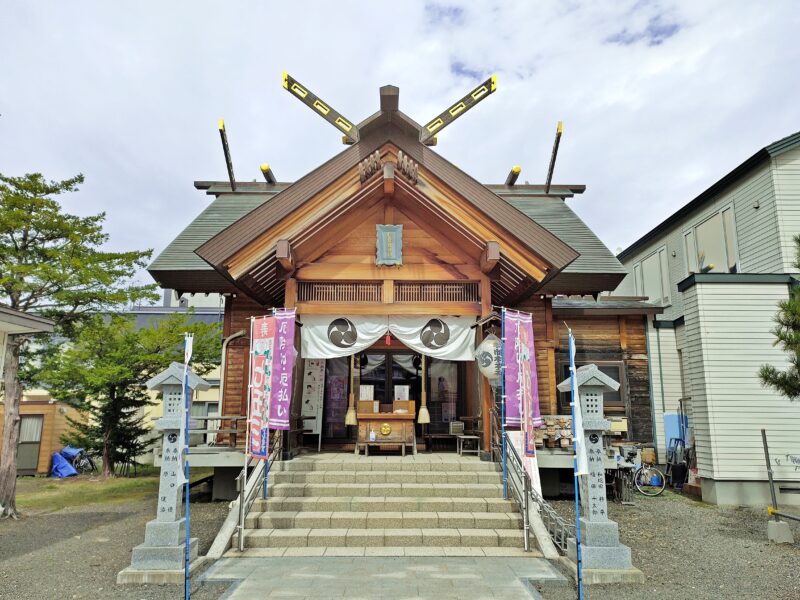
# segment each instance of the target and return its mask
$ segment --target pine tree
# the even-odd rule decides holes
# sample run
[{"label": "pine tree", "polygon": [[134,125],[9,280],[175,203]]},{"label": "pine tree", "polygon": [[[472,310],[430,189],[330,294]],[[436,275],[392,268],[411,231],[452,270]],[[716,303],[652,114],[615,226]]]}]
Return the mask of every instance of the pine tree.
[{"label": "pine tree", "polygon": [[[108,239],[103,230],[104,213],[83,217],[65,213],[55,197],[61,194],[76,191],[84,179],[81,175],[62,181],[47,181],[39,172],[18,177],[0,176],[0,303],[20,311],[35,313],[53,320],[57,334],[69,337],[74,327],[92,314],[125,306],[130,302],[155,297],[152,286],[136,285],[130,281],[138,269],[144,267],[151,251],[109,252],[101,249]],[[20,378],[20,356],[25,354],[30,335],[14,334],[7,338],[4,374],[4,424],[0,460],[0,517],[16,517],[16,469],[22,389]]]},{"label": "pine tree", "polygon": [[143,329],[136,330],[135,320],[130,316],[113,315],[108,318],[97,315],[78,327],[74,339],[48,352],[42,366],[39,382],[50,391],[53,397],[75,407],[82,413],[83,419],[69,420],[75,432],[63,441],[78,444],[102,457],[104,476],[114,475],[116,465],[133,460],[150,446],[147,436],[150,430],[145,421],[144,408],[153,404],[145,383],[174,361],[183,362],[183,348],[184,332],[194,333],[192,368],[201,376],[220,363],[221,333],[219,324],[191,323],[192,313],[178,313]]},{"label": "pine tree", "polygon": [[[774,345],[780,345],[789,355],[789,367],[782,371],[771,365],[762,365],[759,371],[759,375],[764,385],[772,388],[793,401],[800,398],[800,284],[791,287],[788,299],[780,302],[778,311],[775,317],[776,327],[771,331],[777,338]],[[794,237],[797,253],[794,266],[800,273],[800,235]]]}]

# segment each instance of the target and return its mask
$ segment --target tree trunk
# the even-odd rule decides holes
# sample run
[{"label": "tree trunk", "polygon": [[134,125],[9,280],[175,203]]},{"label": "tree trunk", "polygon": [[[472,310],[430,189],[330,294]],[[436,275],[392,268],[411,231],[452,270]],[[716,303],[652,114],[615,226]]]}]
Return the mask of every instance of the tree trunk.
[{"label": "tree trunk", "polygon": [[0,450],[0,518],[12,517],[16,519],[18,515],[16,508],[16,497],[17,454],[19,435],[21,388],[18,376],[20,348],[25,339],[22,335],[9,335],[4,360],[4,424],[2,442]]},{"label": "tree trunk", "polygon": [[114,474],[114,465],[111,457],[110,440],[111,431],[105,430],[103,437],[102,457],[103,467],[103,476],[106,478]]}]

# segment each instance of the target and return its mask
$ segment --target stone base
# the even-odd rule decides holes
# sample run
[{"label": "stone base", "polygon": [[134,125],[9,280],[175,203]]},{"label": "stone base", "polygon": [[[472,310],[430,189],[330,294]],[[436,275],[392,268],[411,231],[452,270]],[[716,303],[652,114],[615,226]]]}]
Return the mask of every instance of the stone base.
[{"label": "stone base", "polygon": [[[630,548],[622,544],[615,546],[595,546],[581,545],[581,559],[584,570],[594,569],[601,570],[627,570],[633,568]],[[567,555],[572,562],[576,562],[577,558],[577,549],[573,540],[568,541]]]},{"label": "stone base", "polygon": [[214,476],[212,484],[212,500],[234,500],[238,498],[238,492],[236,488],[236,478],[241,471],[241,467],[215,467],[214,472]]},{"label": "stone base", "polygon": [[770,542],[781,544],[785,543],[792,544],[794,543],[794,538],[790,524],[785,521],[779,521],[769,520],[767,528],[767,535]]},{"label": "stone base", "polygon": [[154,520],[147,522],[145,530],[145,540],[144,545],[153,547],[170,546],[177,546],[185,542],[185,517],[175,521],[162,521]]},{"label": "stone base", "polygon": [[[645,574],[638,569],[632,567],[627,569],[591,569],[583,568],[582,572],[583,582],[586,585],[601,584],[640,584],[645,583]],[[566,557],[559,558],[559,567],[573,579],[577,583],[577,565],[571,560]]]},{"label": "stone base", "polygon": [[[185,544],[170,546],[153,546],[142,544],[133,548],[131,563],[131,568],[138,570],[157,571],[183,571],[185,558]],[[198,557],[198,538],[190,538],[189,560],[191,564]]]},{"label": "stone base", "polygon": [[[620,543],[619,538],[618,524],[612,520],[598,521],[588,521],[584,518],[580,518],[581,538],[581,556],[583,568],[587,570],[627,570],[633,568],[630,548]],[[574,539],[569,539],[567,549],[567,555],[571,561],[577,562],[577,546]]]},{"label": "stone base", "polygon": [[[136,584],[153,584],[157,585],[176,584],[184,585],[185,572],[183,568],[176,570],[170,570],[136,569],[131,566],[124,569],[118,573],[117,580],[117,585]],[[205,557],[200,557],[193,561],[190,565],[189,573],[190,577],[208,561]]]}]

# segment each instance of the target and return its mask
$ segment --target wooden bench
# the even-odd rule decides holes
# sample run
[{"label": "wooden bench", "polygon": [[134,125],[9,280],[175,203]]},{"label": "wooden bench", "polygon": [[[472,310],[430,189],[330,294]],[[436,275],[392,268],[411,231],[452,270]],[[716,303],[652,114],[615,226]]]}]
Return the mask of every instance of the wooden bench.
[{"label": "wooden bench", "polygon": [[406,454],[406,445],[410,445],[403,442],[397,442],[374,440],[376,441],[372,441],[358,442],[356,445],[356,453],[360,453],[360,446],[364,447],[364,456],[367,457],[369,456],[369,446],[400,446],[401,450],[401,455],[404,457]]},{"label": "wooden bench", "polygon": [[449,440],[456,441],[456,435],[448,433],[425,433],[424,436],[426,451],[430,453],[434,451],[435,440]]}]

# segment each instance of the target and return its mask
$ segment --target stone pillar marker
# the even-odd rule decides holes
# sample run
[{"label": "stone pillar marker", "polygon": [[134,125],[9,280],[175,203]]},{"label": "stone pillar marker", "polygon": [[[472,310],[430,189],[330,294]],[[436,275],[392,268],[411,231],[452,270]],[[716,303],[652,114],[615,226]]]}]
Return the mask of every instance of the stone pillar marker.
[{"label": "stone pillar marker", "polygon": [[[161,467],[156,518],[146,524],[144,543],[133,548],[131,565],[118,574],[117,583],[184,583],[185,537],[185,518],[181,511],[184,465],[183,442],[179,432],[184,424],[182,389],[183,383],[183,365],[174,361],[167,369],[155,376],[147,382],[148,389],[163,392],[163,415],[155,424],[155,428],[163,433]],[[191,396],[197,390],[208,390],[210,384],[189,370],[188,383]],[[194,562],[198,555],[197,538],[190,538],[190,562]]]},{"label": "stone pillar marker", "polygon": [[[587,454],[588,474],[579,476],[581,556],[585,583],[639,582],[644,580],[643,574],[632,566],[631,549],[619,542],[619,528],[616,522],[609,519],[605,486],[605,476],[603,434],[610,428],[610,422],[605,419],[603,409],[604,391],[618,391],[620,384],[604,373],[594,364],[580,366],[575,372],[575,379],[584,429],[584,442]],[[575,539],[569,539],[567,555],[571,561],[577,562],[577,545]],[[568,379],[557,385],[560,392],[571,392],[571,381]]]}]

